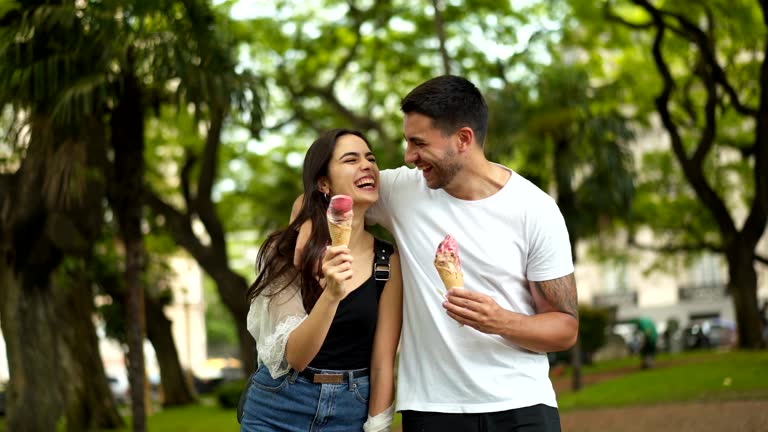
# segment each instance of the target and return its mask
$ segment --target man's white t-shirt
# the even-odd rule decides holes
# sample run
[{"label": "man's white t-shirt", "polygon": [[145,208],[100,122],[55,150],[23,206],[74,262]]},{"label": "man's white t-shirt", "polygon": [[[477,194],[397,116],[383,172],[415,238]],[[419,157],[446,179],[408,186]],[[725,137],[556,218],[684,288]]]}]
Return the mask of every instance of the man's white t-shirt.
[{"label": "man's white t-shirt", "polygon": [[403,323],[397,385],[397,409],[450,413],[496,412],[539,404],[557,407],[555,394],[548,376],[549,367],[546,353],[535,353],[519,347],[500,336],[484,334],[468,326],[461,326],[447,315],[442,305],[446,291],[433,265],[435,249],[448,233],[457,239],[466,288],[489,295],[504,309],[528,315],[534,314],[533,300],[527,282],[555,279],[573,273],[573,268],[569,238],[563,217],[553,199],[530,182],[514,172],[502,189],[485,199],[470,201],[456,199],[441,189],[433,190],[428,187],[420,171],[403,167],[381,172],[380,199],[367,213],[368,220],[386,227],[395,237],[401,258],[403,278]]}]

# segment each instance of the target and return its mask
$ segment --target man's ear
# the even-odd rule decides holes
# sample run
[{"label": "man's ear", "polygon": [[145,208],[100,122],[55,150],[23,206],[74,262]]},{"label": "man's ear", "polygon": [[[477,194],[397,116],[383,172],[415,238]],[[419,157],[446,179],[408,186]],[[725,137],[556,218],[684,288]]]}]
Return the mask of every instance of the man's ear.
[{"label": "man's ear", "polygon": [[469,150],[474,139],[474,132],[471,128],[467,127],[461,127],[456,133],[459,142],[458,147],[459,152],[463,152]]}]

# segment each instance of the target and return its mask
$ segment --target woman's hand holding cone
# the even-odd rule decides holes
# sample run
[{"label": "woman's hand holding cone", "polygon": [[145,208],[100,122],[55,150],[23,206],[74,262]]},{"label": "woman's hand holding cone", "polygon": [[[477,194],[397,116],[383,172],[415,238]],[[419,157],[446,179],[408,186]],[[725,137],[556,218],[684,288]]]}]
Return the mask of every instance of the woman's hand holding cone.
[{"label": "woman's hand holding cone", "polygon": [[357,287],[351,287],[346,282],[353,277],[353,272],[352,267],[353,257],[349,248],[345,245],[329,246],[323,258],[322,269],[326,285],[325,290],[330,297],[338,302],[342,300],[350,293]]}]

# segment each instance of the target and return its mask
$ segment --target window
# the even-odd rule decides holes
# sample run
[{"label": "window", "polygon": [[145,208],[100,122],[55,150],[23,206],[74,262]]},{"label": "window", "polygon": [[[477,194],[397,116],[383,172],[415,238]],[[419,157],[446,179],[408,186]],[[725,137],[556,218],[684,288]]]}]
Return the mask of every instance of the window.
[{"label": "window", "polygon": [[708,287],[725,285],[726,279],[721,255],[706,252],[694,260],[689,268],[688,275],[689,278],[688,285],[692,287]]},{"label": "window", "polygon": [[625,293],[629,291],[629,280],[628,261],[625,257],[608,263],[603,265],[603,293]]}]

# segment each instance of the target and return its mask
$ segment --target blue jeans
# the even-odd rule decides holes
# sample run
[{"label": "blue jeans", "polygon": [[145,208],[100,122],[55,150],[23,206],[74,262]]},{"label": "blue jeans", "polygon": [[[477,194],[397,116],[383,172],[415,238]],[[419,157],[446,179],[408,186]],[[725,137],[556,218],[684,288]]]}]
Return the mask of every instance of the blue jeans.
[{"label": "blue jeans", "polygon": [[[360,432],[368,414],[369,377],[346,379],[342,384],[316,384],[300,376],[294,369],[275,380],[271,377],[267,368],[262,365],[252,377],[244,408],[244,413],[241,423],[241,432],[266,432],[270,431],[301,432]],[[323,370],[307,368],[315,373],[343,373],[339,371]]]}]

